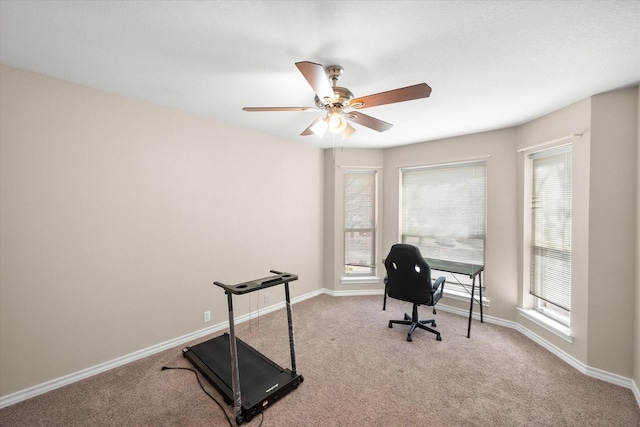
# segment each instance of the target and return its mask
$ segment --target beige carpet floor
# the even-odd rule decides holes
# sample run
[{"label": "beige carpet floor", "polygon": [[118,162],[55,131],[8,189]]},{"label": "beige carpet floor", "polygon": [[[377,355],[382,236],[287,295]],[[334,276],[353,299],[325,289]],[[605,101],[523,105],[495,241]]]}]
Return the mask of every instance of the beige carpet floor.
[{"label": "beige carpet floor", "polygon": [[[407,326],[387,327],[388,320],[401,318],[412,309],[410,304],[390,299],[386,311],[381,311],[382,297],[333,297],[322,295],[293,305],[297,368],[305,380],[297,389],[243,426],[335,426],[640,426],[640,409],[631,391],[584,375],[515,330],[474,321],[471,338],[466,338],[467,318],[441,311],[435,316],[443,341],[436,341],[434,335],[421,330],[415,331],[413,342],[406,342]],[[161,370],[162,366],[191,367],[179,348],[174,348],[0,410],[0,426],[224,426],[229,424],[221,409],[200,389],[193,373],[181,370]],[[286,311],[282,309],[236,326],[236,335],[284,367],[290,367]],[[221,402],[229,418],[234,421],[233,407],[223,403],[217,391],[202,378],[206,390]],[[420,307],[420,314],[426,318],[433,317],[428,307]]]}]

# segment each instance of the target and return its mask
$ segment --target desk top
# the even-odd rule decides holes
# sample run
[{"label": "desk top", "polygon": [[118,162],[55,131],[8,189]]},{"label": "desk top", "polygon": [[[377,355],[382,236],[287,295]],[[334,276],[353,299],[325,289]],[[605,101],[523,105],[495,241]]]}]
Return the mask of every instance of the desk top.
[{"label": "desk top", "polygon": [[429,265],[430,265],[431,269],[440,271],[458,274],[463,274],[467,275],[472,278],[484,270],[484,266],[482,265],[467,263],[443,260],[429,258],[425,258]]},{"label": "desk top", "polygon": [[226,285],[217,281],[213,283],[222,288],[227,292],[234,294],[243,294],[252,292],[292,281],[298,280],[298,276],[290,273],[279,272],[274,270],[270,270],[271,273],[275,273],[276,275],[250,281],[234,285]]}]

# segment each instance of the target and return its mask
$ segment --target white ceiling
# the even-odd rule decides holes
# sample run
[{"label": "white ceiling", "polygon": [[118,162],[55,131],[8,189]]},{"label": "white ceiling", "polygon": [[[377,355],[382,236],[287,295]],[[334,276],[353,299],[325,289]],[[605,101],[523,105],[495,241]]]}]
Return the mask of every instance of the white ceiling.
[{"label": "white ceiling", "polygon": [[[0,0],[0,59],[1,63],[285,138],[323,147],[389,147],[517,125],[593,95],[640,82],[640,1],[162,1],[24,1]],[[356,125],[356,134],[344,141],[334,141],[328,132],[322,140],[315,136],[298,136],[321,112],[243,112],[243,106],[313,106],[314,93],[293,63],[300,60],[341,66],[346,70],[338,85],[347,87],[358,97],[425,82],[434,90],[429,98],[366,109],[361,112],[394,124],[389,131],[381,133]]]}]

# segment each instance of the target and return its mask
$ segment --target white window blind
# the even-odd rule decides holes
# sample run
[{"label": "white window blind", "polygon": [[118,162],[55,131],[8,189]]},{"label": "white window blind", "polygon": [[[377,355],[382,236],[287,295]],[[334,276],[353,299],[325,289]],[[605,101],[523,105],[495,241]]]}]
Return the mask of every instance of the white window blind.
[{"label": "white window blind", "polygon": [[424,257],[446,260],[479,264],[484,264],[485,235],[486,161],[431,166],[420,168],[401,169],[402,178],[401,211],[402,242],[412,244],[418,247]]},{"label": "white window blind", "polygon": [[571,290],[571,235],[572,211],[571,144],[529,155],[532,165],[532,198],[531,202],[532,216],[530,274],[530,294],[556,305],[566,310],[570,310]]},{"label": "white window blind", "polygon": [[347,170],[344,174],[344,276],[375,276],[375,243],[376,211],[375,207],[376,199],[376,171],[366,170]]}]

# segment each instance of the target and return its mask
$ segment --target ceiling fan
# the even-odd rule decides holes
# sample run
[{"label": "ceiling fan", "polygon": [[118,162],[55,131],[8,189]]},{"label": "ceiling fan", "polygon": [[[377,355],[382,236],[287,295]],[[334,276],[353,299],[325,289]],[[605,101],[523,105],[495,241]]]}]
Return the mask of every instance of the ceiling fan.
[{"label": "ceiling fan", "polygon": [[362,97],[355,98],[351,90],[336,85],[344,71],[341,66],[332,65],[325,68],[320,64],[304,61],[294,63],[315,92],[315,107],[244,107],[243,110],[251,112],[324,110],[325,114],[312,122],[300,135],[304,136],[314,134],[322,138],[328,128],[333,134],[341,134],[343,138],[349,138],[356,130],[349,122],[358,124],[380,132],[390,129],[393,125],[355,110],[382,105],[429,97],[432,89],[425,83],[418,84]]}]

